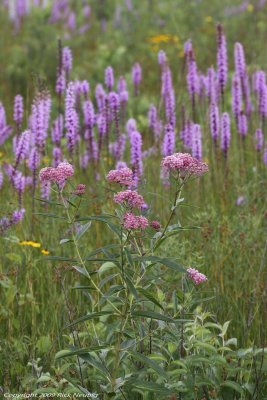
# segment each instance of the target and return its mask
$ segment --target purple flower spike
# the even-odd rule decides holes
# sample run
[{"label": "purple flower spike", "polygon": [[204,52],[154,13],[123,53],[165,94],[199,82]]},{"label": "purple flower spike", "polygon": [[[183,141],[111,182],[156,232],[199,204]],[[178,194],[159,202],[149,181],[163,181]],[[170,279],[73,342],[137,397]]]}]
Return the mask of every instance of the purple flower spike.
[{"label": "purple flower spike", "polygon": [[217,101],[217,92],[216,83],[217,85],[216,78],[216,74],[213,67],[207,69],[207,95],[209,99],[210,103],[216,103]]},{"label": "purple flower spike", "polygon": [[72,68],[72,53],[69,47],[64,47],[62,53],[62,66],[65,71],[68,78],[70,72]]},{"label": "purple flower spike", "polygon": [[28,166],[30,170],[35,171],[39,167],[41,159],[40,158],[40,154],[37,148],[35,147],[33,147],[30,153],[28,161]]},{"label": "purple flower spike", "polygon": [[226,39],[224,34],[222,25],[218,23],[217,28],[217,68],[218,82],[221,95],[223,96],[227,82],[228,71],[227,50]]},{"label": "purple flower spike", "polygon": [[94,125],[95,121],[95,118],[94,107],[91,101],[89,100],[88,100],[83,103],[83,105],[84,123],[86,127],[92,129]]},{"label": "purple flower spike", "polygon": [[0,168],[0,190],[2,188],[3,184],[4,177],[2,172]]},{"label": "purple flower spike", "polygon": [[135,63],[132,69],[132,80],[134,85],[135,91],[135,95],[137,95],[139,91],[139,87],[142,77],[142,71],[141,67],[139,63]]},{"label": "purple flower spike", "polygon": [[132,132],[137,131],[137,127],[135,119],[131,118],[127,121],[126,125],[126,129],[129,139],[131,136]]},{"label": "purple flower spike", "polygon": [[25,130],[21,135],[19,139],[18,144],[16,148],[15,161],[15,170],[22,159],[23,160],[24,160],[28,154],[30,145],[30,132],[29,130]]},{"label": "purple flower spike", "polygon": [[238,131],[241,136],[244,137],[246,136],[248,129],[247,117],[246,116],[244,113],[241,113],[238,118]]},{"label": "purple flower spike", "polygon": [[162,147],[162,153],[163,157],[169,156],[174,153],[175,147],[175,132],[173,127],[171,124],[167,124],[165,127],[164,131],[165,131]]},{"label": "purple flower spike", "polygon": [[263,162],[267,167],[267,147],[266,145],[263,153]]},{"label": "purple flower spike", "polygon": [[242,79],[245,77],[246,71],[246,67],[244,51],[243,47],[241,43],[235,43],[234,54],[235,70],[237,75]]},{"label": "purple flower spike", "polygon": [[58,70],[57,74],[56,85],[55,90],[58,95],[63,94],[66,88],[66,82],[65,73],[63,69],[62,70]]},{"label": "purple flower spike", "polygon": [[161,68],[165,67],[163,66],[166,65],[167,61],[167,57],[165,52],[162,50],[161,49],[158,53],[158,63],[161,67]]},{"label": "purple flower spike", "polygon": [[101,112],[103,111],[105,107],[105,103],[106,93],[102,85],[101,84],[97,84],[96,86],[95,93],[96,100],[98,108],[98,111]]},{"label": "purple flower spike", "polygon": [[187,83],[188,91],[192,102],[194,103],[195,101],[195,97],[199,92],[199,78],[197,69],[197,65],[195,59],[195,57],[193,51],[188,52],[188,64]]},{"label": "purple flower spike", "polygon": [[51,130],[51,136],[52,142],[53,142],[58,145],[59,145],[63,134],[64,123],[63,116],[60,114],[56,119],[53,124]]},{"label": "purple flower spike", "polygon": [[264,143],[264,138],[263,134],[262,129],[258,128],[255,133],[256,150],[259,152],[262,148]]},{"label": "purple flower spike", "polygon": [[220,124],[220,119],[218,106],[214,103],[213,102],[210,106],[209,114],[210,130],[213,141],[216,143],[219,136]]},{"label": "purple flower spike", "polygon": [[230,146],[231,135],[230,118],[228,113],[223,113],[221,121],[221,149],[223,152],[226,159],[228,151],[228,150]]},{"label": "purple flower spike", "polygon": [[108,90],[111,91],[114,85],[114,77],[113,68],[110,66],[106,68],[105,73],[105,84]]},{"label": "purple flower spike", "polygon": [[137,131],[133,131],[131,134],[130,139],[130,143],[131,149],[130,147],[131,157],[131,165],[133,170],[135,183],[138,184],[138,179],[142,176],[143,172],[142,153],[142,139],[141,134]]},{"label": "purple flower spike", "polygon": [[127,84],[125,78],[122,76],[120,76],[118,82],[118,93],[120,94],[122,92],[127,91]]},{"label": "purple flower spike", "polygon": [[241,81],[239,75],[235,74],[233,77],[232,84],[232,111],[235,117],[236,124],[238,121],[239,115],[241,114],[242,106],[242,100]]},{"label": "purple flower spike", "polygon": [[202,158],[202,138],[201,129],[200,125],[196,124],[195,124],[193,128],[192,147],[192,156],[198,160],[200,161]]},{"label": "purple flower spike", "polygon": [[14,109],[13,118],[18,128],[20,128],[21,125],[23,120],[23,97],[20,95],[16,95],[14,101]]},{"label": "purple flower spike", "polygon": [[154,132],[155,132],[157,123],[157,111],[156,107],[152,104],[151,103],[148,113],[148,125],[150,129]]},{"label": "purple flower spike", "polygon": [[65,123],[66,131],[67,145],[69,152],[72,157],[74,149],[79,137],[78,136],[79,120],[78,115],[75,109],[75,98],[74,83],[71,81],[68,85],[66,93],[65,102]]}]

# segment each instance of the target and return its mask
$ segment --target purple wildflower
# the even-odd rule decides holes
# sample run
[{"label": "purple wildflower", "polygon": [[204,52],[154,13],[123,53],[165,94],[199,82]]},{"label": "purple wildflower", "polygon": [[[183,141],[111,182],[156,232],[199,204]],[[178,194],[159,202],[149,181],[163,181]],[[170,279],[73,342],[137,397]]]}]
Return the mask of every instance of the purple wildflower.
[{"label": "purple wildflower", "polygon": [[30,143],[30,132],[29,130],[25,130],[21,135],[19,139],[18,144],[16,148],[15,157],[15,169],[16,169],[19,163],[27,157],[29,151]]},{"label": "purple wildflower", "polygon": [[61,139],[63,135],[63,131],[64,125],[63,115],[60,114],[55,120],[53,123],[51,130],[51,136],[52,142],[58,145],[60,144]]},{"label": "purple wildflower", "polygon": [[242,137],[246,136],[248,129],[247,118],[245,114],[243,113],[241,113],[238,118],[238,131],[239,133]]},{"label": "purple wildflower", "polygon": [[188,64],[187,83],[188,91],[194,108],[195,101],[195,97],[199,92],[199,79],[198,75],[197,66],[195,59],[195,57],[193,51],[189,51],[188,56]]},{"label": "purple wildflower", "polygon": [[235,74],[233,77],[232,82],[232,111],[235,117],[236,122],[238,122],[239,116],[241,112],[242,108],[242,100],[241,81],[239,75]]},{"label": "purple wildflower", "polygon": [[63,68],[66,73],[67,77],[68,77],[70,72],[72,68],[72,53],[69,47],[64,47],[62,53],[62,64]]},{"label": "purple wildflower", "polygon": [[132,69],[132,80],[134,85],[135,91],[135,95],[137,95],[139,91],[139,88],[142,77],[142,71],[141,67],[139,63],[135,63]]},{"label": "purple wildflower", "polygon": [[228,71],[227,50],[226,39],[224,34],[222,25],[218,23],[217,28],[217,68],[218,82],[221,95],[223,96],[227,82]]},{"label": "purple wildflower", "polygon": [[16,95],[14,99],[14,107],[13,118],[18,128],[20,128],[21,125],[23,120],[23,97],[20,95]]},{"label": "purple wildflower", "polygon": [[200,125],[196,124],[195,123],[193,128],[192,147],[192,156],[198,160],[200,161],[202,158],[202,138],[201,129]]},{"label": "purple wildflower", "polygon": [[235,69],[237,75],[242,79],[245,77],[246,69],[246,65],[244,51],[243,47],[241,43],[235,43],[234,53]]},{"label": "purple wildflower", "polygon": [[108,90],[111,91],[114,85],[114,77],[113,70],[111,66],[110,66],[106,68],[105,73],[105,84]]},{"label": "purple wildflower", "polygon": [[262,148],[264,143],[264,139],[262,129],[258,128],[255,133],[256,150],[259,151],[261,151]]},{"label": "purple wildflower", "polygon": [[228,150],[230,146],[231,134],[230,119],[229,114],[225,112],[226,113],[223,113],[221,120],[221,149],[223,152],[226,159],[228,151]]},{"label": "purple wildflower", "polygon": [[174,153],[175,147],[175,132],[173,127],[171,124],[167,124],[165,127],[164,131],[165,131],[162,147],[162,155],[165,157],[170,155]]},{"label": "purple wildflower", "polygon": [[134,131],[131,133],[130,140],[131,149],[130,147],[131,156],[131,165],[133,170],[134,178],[135,183],[137,184],[139,179],[142,175],[143,173],[142,152],[142,139],[141,134],[137,131]]},{"label": "purple wildflower", "polygon": [[158,53],[158,63],[161,67],[162,69],[166,64],[167,62],[167,58],[166,53],[162,50],[161,49]]},{"label": "purple wildflower", "polygon": [[210,105],[209,114],[210,130],[213,141],[216,143],[219,136],[220,126],[220,121],[219,110],[217,104],[213,103]]}]

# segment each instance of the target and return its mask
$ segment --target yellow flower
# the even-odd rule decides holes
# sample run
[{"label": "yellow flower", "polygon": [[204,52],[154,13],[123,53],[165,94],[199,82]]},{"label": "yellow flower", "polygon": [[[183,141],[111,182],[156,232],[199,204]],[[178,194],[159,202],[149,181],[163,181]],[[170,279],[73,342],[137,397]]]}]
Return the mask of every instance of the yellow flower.
[{"label": "yellow flower", "polygon": [[19,245],[26,246],[30,246],[35,248],[39,248],[41,247],[41,243],[33,241],[21,241],[20,240]]},{"label": "yellow flower", "polygon": [[41,253],[45,255],[49,255],[49,251],[46,249],[41,249]]},{"label": "yellow flower", "polygon": [[44,157],[43,158],[43,162],[46,164],[50,164],[50,158],[46,156]]},{"label": "yellow flower", "polygon": [[247,11],[249,12],[253,12],[254,11],[254,7],[253,4],[249,3],[247,7]]},{"label": "yellow flower", "polygon": [[207,23],[211,23],[213,20],[212,16],[206,16],[205,19],[206,24]]}]

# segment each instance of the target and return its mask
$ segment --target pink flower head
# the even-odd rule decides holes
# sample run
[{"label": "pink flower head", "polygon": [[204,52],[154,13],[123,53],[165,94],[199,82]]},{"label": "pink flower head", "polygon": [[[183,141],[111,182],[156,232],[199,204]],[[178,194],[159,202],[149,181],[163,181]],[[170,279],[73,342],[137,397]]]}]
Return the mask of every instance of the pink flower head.
[{"label": "pink flower head", "polygon": [[137,216],[129,212],[125,214],[123,218],[123,227],[126,229],[145,229],[149,224],[147,218],[146,218],[142,216]]},{"label": "pink flower head", "polygon": [[198,160],[187,153],[177,153],[163,158],[161,165],[167,170],[178,170],[181,176],[189,176],[193,175],[200,176],[208,171],[208,165],[203,162]]},{"label": "pink flower head", "polygon": [[127,168],[121,168],[121,169],[109,171],[108,176],[107,174],[107,179],[109,182],[113,182],[118,183],[125,186],[131,186],[134,184],[133,179],[133,172],[131,169]]},{"label": "pink flower head", "polygon": [[114,201],[119,204],[123,203],[125,202],[128,206],[132,208],[134,207],[140,209],[141,209],[144,203],[144,200],[142,196],[135,191],[129,190],[125,190],[127,191],[122,191],[114,195]]},{"label": "pink flower head", "polygon": [[188,268],[187,271],[187,273],[190,279],[197,285],[198,285],[203,282],[207,281],[207,277],[203,274],[198,271],[197,269],[192,268]]},{"label": "pink flower head", "polygon": [[54,180],[55,172],[55,168],[51,167],[46,167],[41,169],[39,174],[39,178],[42,183],[52,181]]},{"label": "pink flower head", "polygon": [[42,183],[45,183],[53,181],[59,184],[60,184],[64,183],[66,179],[74,174],[74,170],[72,166],[72,165],[67,162],[61,162],[56,168],[50,167],[42,168],[39,174],[39,178]]},{"label": "pink flower head", "polygon": [[150,222],[150,227],[157,231],[159,231],[161,227],[160,223],[156,220],[154,220]]},{"label": "pink flower head", "polygon": [[85,194],[86,185],[82,184],[78,184],[76,187],[74,192],[72,193],[76,195],[81,195]]}]

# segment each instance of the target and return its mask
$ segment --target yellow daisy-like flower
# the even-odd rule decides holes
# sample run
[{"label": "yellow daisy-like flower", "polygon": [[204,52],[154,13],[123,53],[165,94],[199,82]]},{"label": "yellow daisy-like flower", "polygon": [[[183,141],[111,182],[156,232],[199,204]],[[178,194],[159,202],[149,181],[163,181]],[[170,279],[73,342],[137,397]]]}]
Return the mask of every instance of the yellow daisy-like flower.
[{"label": "yellow daisy-like flower", "polygon": [[205,19],[206,24],[207,23],[211,23],[213,20],[212,16],[206,16]]},{"label": "yellow daisy-like flower", "polygon": [[43,156],[43,161],[46,165],[50,164],[50,158],[46,156],[44,158]]},{"label": "yellow daisy-like flower", "polygon": [[46,249],[41,249],[41,253],[45,255],[49,255],[49,251]]},{"label": "yellow daisy-like flower", "polygon": [[41,247],[41,243],[33,241],[21,241],[20,240],[19,245],[26,246],[30,246],[35,248],[39,248]]}]

